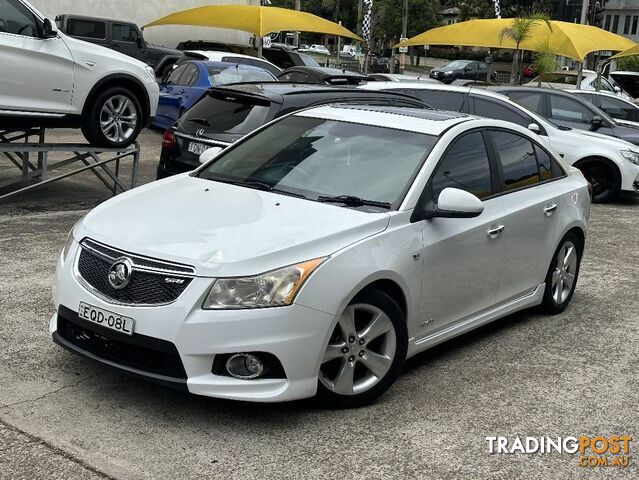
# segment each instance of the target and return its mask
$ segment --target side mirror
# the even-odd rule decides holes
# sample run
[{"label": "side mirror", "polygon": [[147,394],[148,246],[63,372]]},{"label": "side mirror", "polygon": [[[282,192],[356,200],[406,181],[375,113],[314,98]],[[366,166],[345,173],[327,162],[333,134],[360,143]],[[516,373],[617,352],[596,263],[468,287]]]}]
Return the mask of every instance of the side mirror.
[{"label": "side mirror", "polygon": [[595,131],[599,129],[603,124],[603,119],[598,115],[594,115],[591,121],[591,131]]},{"label": "side mirror", "polygon": [[537,134],[540,134],[541,130],[540,126],[539,125],[535,123],[530,123],[527,128],[531,131]]},{"label": "side mirror", "polygon": [[479,216],[483,212],[484,208],[482,201],[474,195],[466,191],[460,189],[448,187],[443,190],[438,197],[436,209],[438,217],[453,218],[471,218]]},{"label": "side mirror", "polygon": [[615,92],[617,93],[621,93],[622,90],[621,89],[619,86],[616,85],[613,87]]},{"label": "side mirror", "polygon": [[136,42],[139,48],[143,48],[144,46],[144,41],[142,37],[137,37],[136,40]]},{"label": "side mirror", "polygon": [[223,151],[223,148],[219,147],[212,147],[202,152],[202,153],[199,157],[199,162],[202,164],[206,163],[214,159],[217,155]]},{"label": "side mirror", "polygon": [[43,19],[43,37],[46,38],[52,38],[57,36],[59,30],[55,22],[48,18]]}]

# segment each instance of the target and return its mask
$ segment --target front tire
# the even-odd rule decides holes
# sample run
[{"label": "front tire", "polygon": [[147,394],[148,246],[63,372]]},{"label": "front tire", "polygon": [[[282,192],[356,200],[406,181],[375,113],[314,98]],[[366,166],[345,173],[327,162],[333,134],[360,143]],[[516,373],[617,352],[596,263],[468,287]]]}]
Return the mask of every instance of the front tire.
[{"label": "front tire", "polygon": [[582,246],[577,236],[573,233],[568,233],[562,240],[554,254],[553,258],[546,277],[546,286],[542,303],[542,307],[546,313],[553,314],[561,313],[567,307],[571,300],[577,283],[582,253]]},{"label": "front tire", "polygon": [[114,87],[108,89],[98,96],[89,109],[82,121],[82,131],[88,141],[95,146],[114,148],[122,148],[134,143],[141,129],[143,122],[143,112],[139,101],[135,95],[126,88]]},{"label": "front tire", "polygon": [[579,164],[578,167],[588,182],[592,185],[593,191],[593,203],[606,203],[614,200],[619,196],[621,188],[621,176],[616,166],[602,160],[591,160],[584,163]]},{"label": "front tire", "polygon": [[384,393],[398,377],[405,362],[408,339],[406,322],[400,308],[394,300],[384,292],[377,290],[368,290],[357,295],[349,304],[341,315],[330,339],[320,366],[317,397],[321,404],[343,408],[359,407],[371,403]]}]

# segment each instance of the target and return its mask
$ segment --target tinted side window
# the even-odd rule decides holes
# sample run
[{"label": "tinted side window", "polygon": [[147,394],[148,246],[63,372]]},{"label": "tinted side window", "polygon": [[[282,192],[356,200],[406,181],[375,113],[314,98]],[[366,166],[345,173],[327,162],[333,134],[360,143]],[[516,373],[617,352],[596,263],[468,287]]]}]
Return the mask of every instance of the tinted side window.
[{"label": "tinted side window", "polygon": [[474,99],[475,114],[483,117],[502,120],[514,123],[526,127],[531,123],[531,118],[516,110],[512,107],[504,104],[498,100],[486,99],[475,96]]},{"label": "tinted side window", "polygon": [[185,71],[188,65],[184,64],[185,65],[181,65],[174,70],[173,71],[170,75],[167,80],[167,83],[171,85],[179,85],[179,81],[181,76]]},{"label": "tinted side window", "polygon": [[489,160],[482,134],[478,132],[474,132],[457,139],[448,150],[432,176],[432,184],[434,199],[436,200],[443,189],[449,187],[463,189],[482,199],[493,194]]},{"label": "tinted side window", "polygon": [[112,41],[137,42],[139,38],[137,28],[131,25],[121,24],[113,24],[112,31]]},{"label": "tinted side window", "polygon": [[570,98],[559,95],[549,95],[550,99],[550,116],[553,120],[571,122],[586,124],[590,124],[593,116],[592,112],[580,103]]},{"label": "tinted side window", "polygon": [[4,0],[0,2],[0,33],[6,32],[7,33],[31,37],[39,37],[39,24],[31,11],[17,0]]},{"label": "tinted side window", "polygon": [[106,39],[106,24],[103,22],[91,20],[79,19],[69,19],[67,23],[67,33],[71,36],[99,39]]},{"label": "tinted side window", "polygon": [[537,160],[540,180],[545,181],[555,178],[563,177],[565,173],[559,164],[544,150],[536,145],[534,147]]},{"label": "tinted side window", "polygon": [[537,93],[531,92],[508,92],[508,97],[515,102],[532,111],[538,113],[541,111],[542,99],[542,95]]},{"label": "tinted side window", "polygon": [[534,147],[528,139],[519,135],[513,133],[502,131],[492,131],[491,133],[502,165],[504,185],[504,191],[512,190],[528,186],[539,183],[540,179]]},{"label": "tinted side window", "polygon": [[628,104],[621,100],[604,96],[600,96],[600,108],[614,118],[632,121],[639,121],[639,108]]},{"label": "tinted side window", "polygon": [[197,78],[199,72],[197,66],[193,64],[187,64],[183,74],[181,75],[177,85],[190,86],[194,83]]},{"label": "tinted side window", "polygon": [[467,96],[466,93],[419,89],[396,89],[391,91],[407,94],[416,97],[434,108],[438,109],[456,111],[460,112]]}]

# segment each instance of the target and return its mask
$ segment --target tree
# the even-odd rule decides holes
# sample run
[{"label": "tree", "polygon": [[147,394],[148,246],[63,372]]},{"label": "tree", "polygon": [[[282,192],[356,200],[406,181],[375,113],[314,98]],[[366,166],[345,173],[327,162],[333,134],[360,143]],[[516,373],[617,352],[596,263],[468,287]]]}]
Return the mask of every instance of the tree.
[{"label": "tree", "polygon": [[[557,56],[551,49],[547,41],[538,47],[533,56],[535,72],[538,76],[544,73],[551,72],[556,69],[556,58]],[[541,78],[539,81],[539,85],[541,88]]]},{"label": "tree", "polygon": [[543,22],[552,30],[549,16],[544,13],[533,12],[525,16],[513,18],[510,25],[503,28],[500,34],[500,42],[506,38],[512,40],[516,45],[513,57],[510,80],[510,84],[515,84],[521,73],[521,63],[523,52],[520,48],[521,43],[531,38],[532,33],[536,25]]}]

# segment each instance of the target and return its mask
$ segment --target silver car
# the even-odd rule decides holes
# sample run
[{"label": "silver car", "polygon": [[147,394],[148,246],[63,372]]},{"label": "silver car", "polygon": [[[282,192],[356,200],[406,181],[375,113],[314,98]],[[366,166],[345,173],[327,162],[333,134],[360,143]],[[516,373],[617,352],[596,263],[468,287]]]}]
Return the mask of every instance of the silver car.
[{"label": "silver car", "polygon": [[566,165],[529,130],[510,123],[453,113],[400,107],[326,106],[300,111],[264,126],[211,158],[197,170],[137,188],[104,203],[85,216],[71,232],[58,263],[54,303],[57,308],[49,326],[54,340],[65,348],[120,369],[201,395],[253,401],[285,401],[318,395],[324,403],[350,407],[371,402],[389,388],[400,374],[406,358],[466,331],[516,311],[541,304],[548,313],[559,313],[569,304],[576,285],[590,207],[588,184],[579,171]]}]

